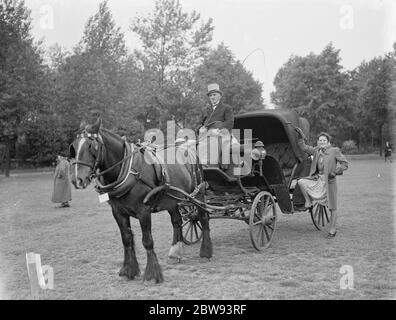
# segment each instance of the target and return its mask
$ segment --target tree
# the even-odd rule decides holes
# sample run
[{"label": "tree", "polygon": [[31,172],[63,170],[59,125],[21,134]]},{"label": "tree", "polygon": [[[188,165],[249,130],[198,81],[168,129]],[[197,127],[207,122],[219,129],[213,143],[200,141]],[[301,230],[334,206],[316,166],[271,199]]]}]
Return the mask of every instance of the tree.
[{"label": "tree", "polygon": [[376,57],[368,62],[364,61],[356,68],[351,73],[351,82],[355,92],[355,98],[354,111],[358,145],[364,148],[370,145],[370,148],[379,147],[381,156],[385,140],[391,140],[391,135],[392,121],[395,115],[395,108],[396,102],[395,89],[396,79],[395,75],[396,67],[396,44],[395,42],[393,52],[389,52],[382,57]]},{"label": "tree", "polygon": [[188,107],[183,111],[187,113],[194,107],[189,104],[192,95],[193,71],[195,67],[199,65],[209,50],[208,44],[212,39],[213,28],[211,19],[205,22],[200,19],[200,14],[194,11],[190,14],[184,13],[178,0],[158,0],[152,13],[145,17],[139,16],[134,19],[130,29],[137,34],[142,42],[143,50],[135,50],[135,56],[140,62],[147,75],[154,77],[148,80],[148,84],[151,88],[150,108],[152,112],[158,114],[160,119],[157,124],[161,127],[168,118],[179,118],[174,113],[177,109]]},{"label": "tree", "polygon": [[[134,120],[134,109],[132,104],[134,96],[130,94],[131,88],[135,88],[138,81],[135,75],[137,69],[128,57],[123,32],[116,26],[106,0],[99,4],[99,11],[89,18],[84,30],[83,37],[71,55],[64,57],[63,62],[58,64],[56,80],[57,104],[57,115],[66,121],[68,126],[66,130],[70,132],[76,128],[83,118],[91,122],[95,116],[101,116],[109,128],[122,131],[123,134],[135,134],[141,128]],[[126,124],[128,120],[134,126],[132,131]]]},{"label": "tree", "polygon": [[302,116],[306,117],[311,124],[312,134],[316,134],[323,130],[327,131],[339,141],[347,136],[352,134],[354,119],[350,118],[351,107],[349,103],[351,100],[353,92],[352,88],[348,86],[348,73],[342,71],[342,67],[340,64],[339,52],[330,42],[318,56],[312,53],[305,57],[292,56],[281,68],[278,72],[274,81],[276,91],[271,93],[271,100],[282,107],[287,108],[294,109]]},{"label": "tree", "polygon": [[201,92],[201,96],[205,98],[207,83],[218,83],[224,93],[224,102],[232,106],[235,114],[255,110],[263,109],[262,88],[262,84],[258,81],[254,79],[252,73],[246,70],[243,66],[241,62],[236,60],[231,50],[222,43],[216,49],[212,50],[202,64],[197,68],[195,76],[196,82],[199,87],[198,91]]},{"label": "tree", "polygon": [[13,150],[18,138],[24,135],[25,126],[35,120],[42,109],[46,108],[47,84],[47,77],[48,71],[42,63],[41,52],[39,46],[33,42],[33,39],[30,33],[31,29],[31,22],[30,13],[22,0],[0,0],[0,139],[4,143],[6,157],[5,162],[5,175],[9,177],[10,157],[10,150]]},{"label": "tree", "polygon": [[391,75],[392,67],[396,67],[395,66],[389,57],[381,58],[376,58],[370,61],[371,71],[368,76],[367,81],[361,89],[359,100],[361,108],[359,114],[360,121],[362,128],[366,128],[371,132],[372,139],[376,138],[380,151],[380,155],[382,155],[383,137],[383,128],[387,123],[389,114],[388,109],[391,99],[391,94],[392,82]]}]

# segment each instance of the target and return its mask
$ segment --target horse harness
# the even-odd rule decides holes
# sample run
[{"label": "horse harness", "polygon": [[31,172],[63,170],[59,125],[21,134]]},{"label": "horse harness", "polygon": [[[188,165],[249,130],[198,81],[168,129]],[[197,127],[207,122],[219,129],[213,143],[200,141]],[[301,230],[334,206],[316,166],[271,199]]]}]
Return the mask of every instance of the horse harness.
[{"label": "horse harness", "polygon": [[[124,158],[102,171],[98,168],[102,165],[103,159],[103,151],[105,147],[101,135],[94,133],[89,133],[85,131],[77,135],[78,138],[87,138],[98,143],[96,156],[94,165],[84,161],[78,160],[72,161],[72,165],[78,164],[90,167],[92,170],[89,180],[95,179],[96,184],[95,189],[100,194],[108,193],[109,197],[119,198],[123,196],[128,192],[136,185],[135,181],[141,182],[149,187],[152,191],[145,198],[144,203],[147,204],[154,195],[158,194],[157,190],[161,190],[161,193],[165,193],[169,190],[170,182],[169,175],[167,172],[166,167],[162,165],[160,160],[155,153],[155,148],[149,148],[144,145],[136,145],[132,143],[124,142]],[[145,151],[150,154],[152,160],[155,173],[160,184],[160,186],[155,185],[149,181],[137,170],[132,167],[134,156],[140,152],[143,156]],[[104,186],[103,175],[121,164],[121,168],[117,180]],[[194,182],[196,186],[194,190],[191,194],[192,198],[196,196],[200,190],[202,182],[199,186],[196,175],[193,169]],[[155,197],[156,199],[151,206],[155,206],[159,197]]]}]

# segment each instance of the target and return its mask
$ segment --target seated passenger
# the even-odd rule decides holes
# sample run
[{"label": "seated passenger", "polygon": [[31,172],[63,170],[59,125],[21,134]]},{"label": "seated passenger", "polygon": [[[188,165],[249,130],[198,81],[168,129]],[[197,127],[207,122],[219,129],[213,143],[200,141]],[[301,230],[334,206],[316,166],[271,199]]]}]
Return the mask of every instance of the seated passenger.
[{"label": "seated passenger", "polygon": [[201,112],[200,126],[198,130],[199,134],[198,151],[200,160],[203,165],[213,165],[218,166],[220,161],[221,168],[226,169],[229,163],[229,158],[225,157],[228,161],[221,161],[220,156],[221,149],[230,150],[231,144],[238,143],[235,138],[230,134],[234,123],[234,116],[232,107],[226,104],[221,101],[223,94],[218,84],[208,84],[208,90],[207,95],[209,99],[209,105]]}]

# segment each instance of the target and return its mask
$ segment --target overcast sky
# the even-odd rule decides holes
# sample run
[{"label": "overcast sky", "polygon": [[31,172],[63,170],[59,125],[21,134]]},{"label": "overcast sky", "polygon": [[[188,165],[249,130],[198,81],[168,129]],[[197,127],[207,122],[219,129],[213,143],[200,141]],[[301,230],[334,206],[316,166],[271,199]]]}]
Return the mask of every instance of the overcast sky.
[{"label": "overcast sky", "polygon": [[[368,60],[391,50],[392,44],[396,39],[396,0],[246,0],[179,0],[185,12],[198,11],[203,19],[213,18],[214,32],[213,47],[222,42],[231,49],[237,59],[245,61],[244,65],[253,75],[258,80],[264,84],[263,96],[269,103],[269,92],[274,90],[272,82],[278,70],[292,54],[305,55],[311,52],[318,53],[331,41],[337,49],[341,49],[340,55],[342,59],[341,64],[348,70],[355,68],[364,60]],[[66,48],[72,48],[80,39],[86,22],[98,9],[100,0],[25,0],[27,6],[32,10],[33,26],[33,35],[38,39],[44,39],[45,45],[50,46],[57,43]],[[128,47],[132,49],[140,45],[136,37],[129,29],[131,19],[137,15],[145,15],[154,9],[154,0],[108,0],[109,6],[116,22],[123,30]],[[53,14],[53,20],[49,15]]]}]

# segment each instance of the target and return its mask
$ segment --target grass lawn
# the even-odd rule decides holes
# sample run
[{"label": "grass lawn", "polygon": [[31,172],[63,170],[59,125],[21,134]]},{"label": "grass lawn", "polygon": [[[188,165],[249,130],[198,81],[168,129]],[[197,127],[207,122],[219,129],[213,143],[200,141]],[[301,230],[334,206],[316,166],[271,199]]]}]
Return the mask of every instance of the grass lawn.
[{"label": "grass lawn", "polygon": [[[272,246],[263,253],[256,252],[250,243],[248,225],[240,221],[211,220],[211,234],[215,256],[210,260],[199,258],[199,244],[185,247],[185,256],[180,264],[171,263],[167,258],[172,236],[172,229],[169,216],[165,211],[153,215],[153,233],[155,249],[164,273],[165,281],[162,285],[144,285],[141,280],[129,281],[117,275],[123,259],[123,250],[119,230],[107,204],[100,204],[92,187],[81,191],[73,190],[72,208],[60,209],[50,202],[53,182],[51,173],[27,173],[14,175],[9,178],[0,177],[0,194],[2,198],[0,205],[0,299],[31,299],[26,267],[25,254],[32,251],[41,255],[42,264],[53,266],[55,290],[41,291],[40,299],[280,299],[394,299],[396,294],[394,195],[393,176],[394,164],[385,163],[380,158],[362,160],[350,159],[350,169],[338,179],[339,201],[339,229],[335,239],[325,239],[325,232],[315,230],[308,213],[281,214]],[[146,264],[146,254],[141,242],[141,234],[138,220],[132,219],[132,229],[135,234],[137,256],[143,272]],[[340,281],[343,275],[339,272],[344,265],[353,267],[353,289],[340,289]]]}]

